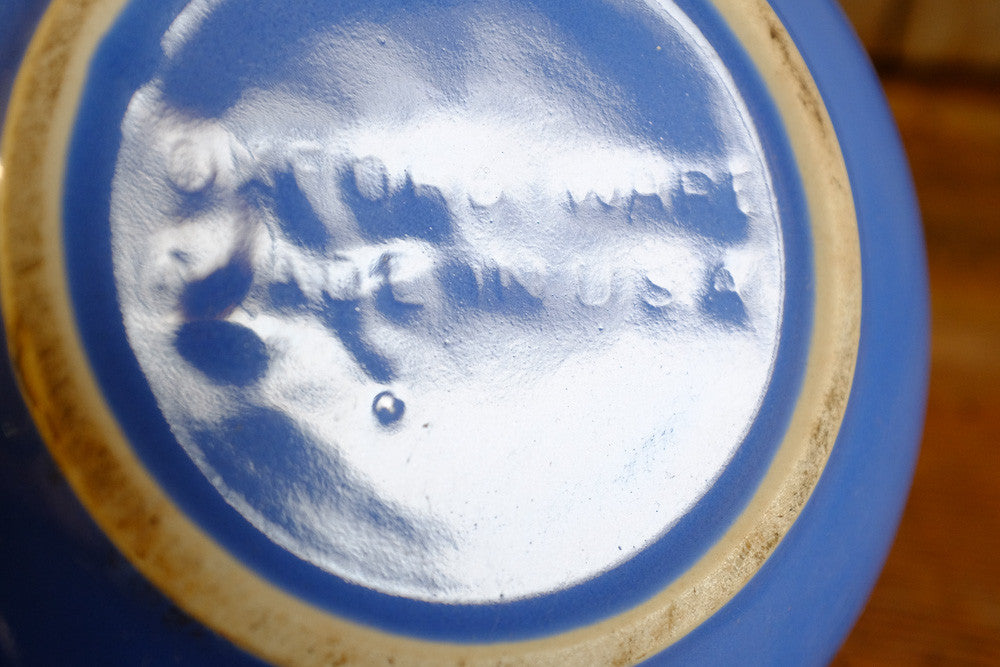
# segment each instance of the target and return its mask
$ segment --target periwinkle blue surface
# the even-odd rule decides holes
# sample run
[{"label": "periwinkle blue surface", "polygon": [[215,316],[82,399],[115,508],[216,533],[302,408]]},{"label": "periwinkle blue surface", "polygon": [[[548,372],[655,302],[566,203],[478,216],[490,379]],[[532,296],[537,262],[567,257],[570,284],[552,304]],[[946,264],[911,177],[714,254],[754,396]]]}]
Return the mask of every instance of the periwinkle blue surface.
[{"label": "periwinkle blue surface", "polygon": [[266,371],[268,358],[264,343],[252,330],[235,323],[222,320],[196,320],[184,324],[178,330],[173,344],[181,357],[196,367],[212,381],[218,384],[247,385],[259,379]]},{"label": "periwinkle blue surface", "polygon": [[734,599],[700,627],[648,664],[714,665],[725,664],[821,665],[831,660],[863,608],[888,553],[909,490],[921,436],[929,370],[929,308],[926,258],[916,200],[898,133],[872,67],[838,6],[831,2],[771,1],[808,64],[836,128],[851,180],[858,220],[862,260],[862,327],[857,369],[845,418],[827,466],[804,511],[760,571]]},{"label": "periwinkle blue surface", "polygon": [[237,254],[231,260],[202,279],[190,283],[180,298],[180,307],[187,319],[192,321],[217,319],[227,316],[246,296],[252,284],[252,269],[244,256]]}]

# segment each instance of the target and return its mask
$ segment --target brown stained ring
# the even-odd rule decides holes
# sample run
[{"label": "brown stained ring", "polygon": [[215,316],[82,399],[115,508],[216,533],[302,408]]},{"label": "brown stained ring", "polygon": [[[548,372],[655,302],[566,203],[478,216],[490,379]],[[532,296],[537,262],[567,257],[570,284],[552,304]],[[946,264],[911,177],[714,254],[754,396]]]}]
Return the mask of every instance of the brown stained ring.
[{"label": "brown stained ring", "polygon": [[770,6],[763,0],[715,0],[716,6],[754,61],[784,118],[798,164],[811,165],[799,173],[805,186],[814,239],[815,315],[806,376],[789,429],[767,474],[745,511],[699,562],[648,602],[594,625],[538,640],[485,645],[448,645],[397,636],[345,621],[277,589],[222,549],[173,504],[136,457],[101,396],[76,330],[65,282],[59,217],[66,148],[90,57],[126,0],[54,0],[25,58],[12,96],[2,147],[4,172],[0,184],[0,297],[10,352],[25,400],[46,443],[72,487],[103,530],[138,569],[188,613],[248,651],[275,663],[312,665],[373,664],[418,665],[631,664],[650,657],[680,639],[729,601],[763,565],[801,512],[825,467],[845,412],[856,360],[860,328],[861,276],[857,226],[847,173],[832,124],[804,61]]}]

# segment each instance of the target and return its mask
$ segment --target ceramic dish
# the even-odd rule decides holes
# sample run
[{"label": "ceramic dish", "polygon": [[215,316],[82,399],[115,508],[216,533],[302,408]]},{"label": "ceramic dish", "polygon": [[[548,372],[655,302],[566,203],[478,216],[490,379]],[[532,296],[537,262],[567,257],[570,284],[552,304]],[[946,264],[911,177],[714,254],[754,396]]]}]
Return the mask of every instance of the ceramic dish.
[{"label": "ceramic dish", "polygon": [[17,72],[3,134],[0,294],[11,368],[5,373],[0,651],[12,662],[373,664],[808,664],[829,660],[858,613],[884,559],[904,501],[919,438],[927,372],[927,289],[919,222],[902,152],[875,77],[837,7],[821,0],[514,0],[238,1],[54,0],[36,28],[34,6],[15,6],[4,71]]}]

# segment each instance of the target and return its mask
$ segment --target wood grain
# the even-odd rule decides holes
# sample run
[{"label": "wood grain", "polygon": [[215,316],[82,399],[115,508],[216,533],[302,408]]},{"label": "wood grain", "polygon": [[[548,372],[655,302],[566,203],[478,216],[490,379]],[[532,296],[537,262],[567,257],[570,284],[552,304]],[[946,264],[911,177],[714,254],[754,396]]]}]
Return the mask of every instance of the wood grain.
[{"label": "wood grain", "polygon": [[989,67],[994,68],[1000,65],[1000,3],[995,0],[912,0],[912,6],[901,45],[901,54],[904,59],[915,66],[943,63],[952,66]]},{"label": "wood grain", "polygon": [[839,0],[865,46],[877,61],[892,62],[914,68],[927,68],[960,67],[981,70],[996,70],[1000,65],[1000,5],[997,0]]},{"label": "wood grain", "polygon": [[899,75],[884,81],[910,159],[924,217],[930,268],[933,322],[931,386],[924,441],[909,503],[887,565],[863,615],[833,665],[1000,665],[1000,297],[1000,85],[950,83],[942,79],[907,78]]}]

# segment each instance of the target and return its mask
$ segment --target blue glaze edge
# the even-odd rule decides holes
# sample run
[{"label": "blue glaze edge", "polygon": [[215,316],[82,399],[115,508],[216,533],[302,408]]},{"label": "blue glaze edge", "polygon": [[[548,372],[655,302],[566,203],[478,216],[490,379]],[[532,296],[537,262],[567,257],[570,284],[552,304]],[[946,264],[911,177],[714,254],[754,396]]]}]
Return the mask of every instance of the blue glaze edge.
[{"label": "blue glaze edge", "polygon": [[35,29],[50,0],[1,0],[0,5],[0,131],[2,129],[9,99],[19,67]]},{"label": "blue glaze edge", "polygon": [[839,7],[831,1],[770,0],[805,59],[825,101],[840,141],[852,186],[859,225],[863,283],[861,338],[855,378],[841,432],[819,483],[796,523],[752,581],[717,614],[647,664],[719,665],[743,663],[751,656],[757,665],[824,665],[832,658],[860,614],[888,554],[910,486],[918,452],[929,374],[929,285],[919,213],[904,151],[876,75]]},{"label": "blue glaze edge", "polygon": [[[99,222],[107,219],[107,191],[94,192],[94,180],[109,183],[118,141],[97,142],[112,111],[92,112],[95,107],[122,109],[135,87],[112,87],[123,99],[109,100],[107,91],[92,84],[98,77],[132,78],[142,84],[156,65],[155,52],[135,59],[135,43],[155,44],[183,2],[174,0],[159,5],[153,22],[137,2],[128,5],[115,26],[128,25],[127,39],[106,39],[95,58],[71,146],[65,206],[67,220],[84,219],[91,224],[67,223],[65,244],[72,295],[83,338],[102,387],[127,433],[143,440],[136,451],[184,511],[250,567],[290,593],[354,620],[390,631],[431,639],[474,642],[528,639],[572,629],[622,612],[654,595],[693,564],[728,527],[756,489],[781,438],[765,437],[766,432],[783,432],[792,408],[782,398],[797,395],[811,327],[812,271],[801,186],[787,165],[794,164],[778,115],[750,61],[716,11],[698,0],[681,0],[678,4],[697,25],[726,63],[751,110],[767,152],[774,157],[769,165],[782,208],[787,280],[800,288],[786,292],[781,348],[764,405],[744,443],[713,489],[667,535],[621,566],[567,590],[530,599],[492,605],[444,605],[392,597],[344,581],[290,555],[266,539],[220,497],[171,436],[126,341],[114,295],[108,234]],[[124,48],[131,57],[115,56],[115,50]]]}]

